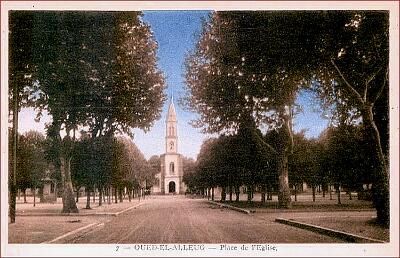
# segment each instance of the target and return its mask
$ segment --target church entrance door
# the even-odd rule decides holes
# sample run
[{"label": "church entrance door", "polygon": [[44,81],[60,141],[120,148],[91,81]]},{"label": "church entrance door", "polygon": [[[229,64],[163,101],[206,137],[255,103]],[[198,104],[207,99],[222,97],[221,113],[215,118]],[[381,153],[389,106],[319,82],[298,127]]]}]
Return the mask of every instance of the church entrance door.
[{"label": "church entrance door", "polygon": [[175,187],[176,189],[175,183],[176,182],[173,181],[169,182],[169,193],[175,193]]}]

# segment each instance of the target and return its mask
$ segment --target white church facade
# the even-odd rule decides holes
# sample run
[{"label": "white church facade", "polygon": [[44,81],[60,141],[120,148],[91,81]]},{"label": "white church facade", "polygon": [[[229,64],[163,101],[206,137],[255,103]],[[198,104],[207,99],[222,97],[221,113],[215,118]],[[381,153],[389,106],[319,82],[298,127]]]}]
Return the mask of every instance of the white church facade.
[{"label": "white church facade", "polygon": [[183,171],[181,154],[178,153],[178,141],[177,122],[178,124],[175,108],[172,99],[168,109],[166,120],[165,152],[165,154],[160,155],[160,164],[161,162],[160,172],[156,176],[157,180],[156,184],[152,188],[152,194],[181,194],[186,191],[186,187],[182,181],[183,175]]}]

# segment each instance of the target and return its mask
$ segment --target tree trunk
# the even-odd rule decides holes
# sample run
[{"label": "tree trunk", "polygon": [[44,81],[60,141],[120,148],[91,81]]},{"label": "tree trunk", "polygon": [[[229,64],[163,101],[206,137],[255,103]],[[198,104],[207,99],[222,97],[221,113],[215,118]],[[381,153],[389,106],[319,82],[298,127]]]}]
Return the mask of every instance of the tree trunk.
[{"label": "tree trunk", "polygon": [[252,186],[248,186],[247,189],[247,200],[248,202],[252,202]]},{"label": "tree trunk", "polygon": [[375,207],[377,211],[377,221],[382,224],[389,225],[390,219],[389,178],[389,171],[388,167],[386,163],[386,159],[383,152],[378,129],[375,123],[373,116],[373,109],[372,105],[364,105],[362,112],[363,123],[365,128],[368,135],[368,139],[372,142],[371,146],[373,147],[375,165],[373,171],[373,188],[372,192],[373,196],[373,202]]},{"label": "tree trunk", "polygon": [[239,202],[240,200],[240,188],[241,187],[237,186],[235,188],[235,193],[236,197],[235,202]]},{"label": "tree trunk", "polygon": [[117,194],[117,187],[114,187],[114,202],[117,203],[118,203]]},{"label": "tree trunk", "polygon": [[73,188],[71,179],[70,162],[70,157],[66,157],[63,155],[61,155],[60,160],[61,164],[60,167],[60,171],[62,176],[64,189],[63,190],[63,206],[62,213],[77,213],[79,212],[77,207],[76,204],[73,192]]},{"label": "tree trunk", "polygon": [[267,194],[267,200],[272,200],[272,192],[273,190],[270,184],[270,182],[267,186],[267,190],[266,188]]},{"label": "tree trunk", "polygon": [[90,204],[90,192],[89,188],[86,187],[86,194],[87,198],[86,209],[91,209]]},{"label": "tree trunk", "polygon": [[221,194],[221,201],[225,202],[226,200],[226,188],[224,187],[222,187]]},{"label": "tree trunk", "polygon": [[262,185],[261,194],[261,203],[265,203],[266,201],[266,188],[264,184]]},{"label": "tree trunk", "polygon": [[352,200],[352,196],[351,191],[348,191],[349,196],[349,200]]},{"label": "tree trunk", "polygon": [[24,201],[24,203],[27,203],[26,196],[26,189],[23,189]]},{"label": "tree trunk", "polygon": [[123,202],[123,192],[121,187],[120,186],[118,190],[119,198],[119,202]]},{"label": "tree trunk", "polygon": [[295,189],[294,190],[295,202],[297,202],[297,184],[294,184]]},{"label": "tree trunk", "polygon": [[229,201],[232,202],[233,193],[233,189],[231,188],[233,188],[231,184],[229,187]]},{"label": "tree trunk", "polygon": [[211,200],[214,201],[214,187],[212,187],[211,190]]},{"label": "tree trunk", "polygon": [[290,190],[288,182],[288,156],[287,151],[283,151],[279,156],[278,158],[278,162],[279,184],[278,205],[281,208],[290,208],[291,206],[291,197]]},{"label": "tree trunk", "polygon": [[94,191],[93,189],[93,203],[95,203],[96,195],[96,189],[97,188],[93,187]]},{"label": "tree trunk", "polygon": [[33,190],[33,195],[34,199],[33,204],[34,208],[36,205],[36,187],[34,187]]},{"label": "tree trunk", "polygon": [[76,203],[80,202],[79,201],[79,195],[80,187],[77,187],[76,190]]},{"label": "tree trunk", "polygon": [[15,223],[16,209],[16,204],[17,186],[16,182],[17,168],[17,157],[18,127],[18,123],[19,101],[19,91],[18,86],[16,83],[13,87],[13,108],[12,112],[13,114],[12,118],[13,120],[12,135],[13,139],[12,152],[12,160],[13,168],[11,172],[9,169],[9,184],[8,182],[9,190],[9,209],[10,223]]},{"label": "tree trunk", "polygon": [[329,185],[329,190],[330,200],[333,200],[332,193],[332,187],[333,186]]},{"label": "tree trunk", "polygon": [[316,199],[316,187],[313,183],[312,188],[312,197],[314,203]]},{"label": "tree trunk", "polygon": [[18,189],[17,194],[18,200],[20,200],[21,191],[22,190]]},{"label": "tree trunk", "polygon": [[265,203],[266,201],[266,194],[267,193],[263,192],[261,194],[261,203]]},{"label": "tree trunk", "polygon": [[341,204],[341,195],[340,188],[340,184],[336,184],[335,187],[337,192],[338,200],[338,204]]},{"label": "tree trunk", "polygon": [[291,194],[289,186],[288,156],[292,153],[293,143],[292,125],[291,127],[292,117],[291,110],[286,110],[286,108],[282,107],[283,110],[281,110],[283,117],[284,122],[279,133],[282,136],[280,137],[282,140],[281,145],[278,149],[277,158],[277,169],[279,177],[279,182],[278,205],[281,208],[291,208]]},{"label": "tree trunk", "polygon": [[103,190],[101,186],[99,189],[99,201],[98,206],[102,206],[103,198]]}]

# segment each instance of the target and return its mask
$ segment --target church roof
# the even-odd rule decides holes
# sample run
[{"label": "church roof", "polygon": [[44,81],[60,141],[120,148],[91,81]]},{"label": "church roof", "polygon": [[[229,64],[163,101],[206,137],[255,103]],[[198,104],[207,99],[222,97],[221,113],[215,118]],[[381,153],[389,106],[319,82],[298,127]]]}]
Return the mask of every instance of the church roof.
[{"label": "church roof", "polygon": [[172,97],[170,103],[168,110],[167,117],[167,121],[176,121],[176,113]]}]

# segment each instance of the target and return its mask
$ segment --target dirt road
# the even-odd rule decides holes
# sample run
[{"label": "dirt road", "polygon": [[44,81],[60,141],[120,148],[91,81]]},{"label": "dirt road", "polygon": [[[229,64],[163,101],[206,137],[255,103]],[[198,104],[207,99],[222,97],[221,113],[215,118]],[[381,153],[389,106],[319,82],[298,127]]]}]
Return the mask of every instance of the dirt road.
[{"label": "dirt road", "polygon": [[184,196],[153,196],[148,198],[142,206],[124,213],[85,233],[68,240],[68,243],[98,243],[121,244],[144,243],[326,243],[341,242],[339,240],[304,230],[280,224],[253,215],[249,215],[226,209],[219,208],[200,199],[191,199]]}]

